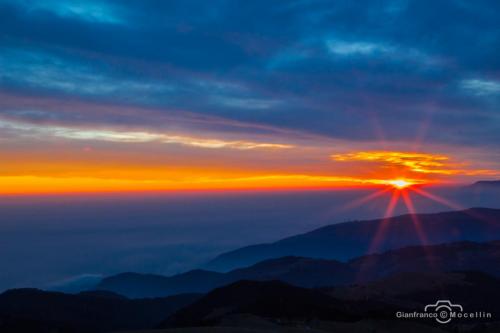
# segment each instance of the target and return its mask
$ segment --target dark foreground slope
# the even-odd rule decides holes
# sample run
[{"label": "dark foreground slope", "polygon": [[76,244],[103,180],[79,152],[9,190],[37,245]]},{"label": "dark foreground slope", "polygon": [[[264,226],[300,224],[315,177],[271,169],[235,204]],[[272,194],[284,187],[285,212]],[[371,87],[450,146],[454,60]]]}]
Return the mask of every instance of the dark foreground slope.
[{"label": "dark foreground slope", "polygon": [[416,218],[419,222],[422,233],[426,235],[426,242],[422,242],[414,224],[415,217],[410,215],[404,215],[383,219],[342,223],[323,227],[307,233],[283,239],[274,243],[255,245],[242,248],[222,254],[210,262],[207,267],[213,270],[220,270],[224,271],[253,264],[266,259],[287,256],[299,256],[342,260],[346,260],[370,253],[370,246],[377,231],[383,226],[384,236],[375,250],[380,251],[399,248],[410,245],[429,244],[435,244],[465,240],[482,242],[496,239],[500,239],[500,209],[472,208],[467,210],[432,214],[416,214]]},{"label": "dark foreground slope", "polygon": [[[313,332],[392,332],[498,332],[500,313],[500,280],[484,273],[467,271],[446,273],[399,273],[374,282],[334,288],[310,289],[292,286],[278,281],[239,281],[217,289],[197,299],[194,295],[175,298],[140,300],[131,301],[112,293],[94,292],[77,295],[42,292],[38,290],[13,290],[0,295],[0,331],[8,333],[27,332],[92,332],[127,331],[135,329],[139,332],[149,332],[154,323],[159,323],[157,332],[183,333],[192,332],[230,333],[239,332],[286,332],[290,333]],[[438,324],[433,319],[399,320],[394,317],[397,311],[422,311],[426,304],[434,303],[439,299],[448,299],[463,306],[464,311],[490,311],[494,317],[488,319],[456,320],[445,326]],[[183,301],[185,306],[178,308]]]},{"label": "dark foreground slope", "polygon": [[[386,279],[368,284],[317,290],[306,289],[292,286],[276,281],[255,282],[249,281],[240,281],[213,291],[194,303],[176,312],[163,322],[160,327],[165,328],[223,326],[242,327],[249,329],[268,329],[273,332],[278,332],[286,326],[316,332],[371,332],[375,331],[388,332],[427,332],[444,330],[466,332],[481,331],[488,326],[497,328],[500,311],[499,279],[479,272],[457,272],[455,273],[410,273],[394,275]],[[465,311],[487,311],[492,313],[492,318],[480,318],[455,321],[444,327],[432,319],[396,320],[396,312],[401,311],[410,312],[423,310],[425,305],[434,303],[439,299],[450,299],[456,304],[461,304]],[[426,282],[436,281],[428,284],[420,283],[421,278]],[[399,287],[394,288],[393,283],[397,283]]]},{"label": "dark foreground slope", "polygon": [[119,295],[108,292],[89,292],[73,295],[56,292],[47,292],[35,289],[13,289],[0,294],[0,332],[106,332],[114,330],[125,330],[151,328],[157,325],[169,314],[197,300],[201,296],[196,294],[181,295],[164,298],[131,300]]},{"label": "dark foreground slope", "polygon": [[[222,326],[252,329],[259,331],[284,332],[293,327],[293,332],[371,332],[375,331],[392,332],[417,332],[438,331],[438,325],[431,320],[405,321],[395,320],[395,312],[400,311],[422,311],[426,304],[432,304],[443,298],[463,306],[466,311],[487,311],[493,313],[493,319],[470,320],[456,323],[468,327],[464,332],[479,325],[498,325],[490,322],[500,318],[500,281],[498,277],[478,271],[454,271],[422,270],[426,261],[417,258],[428,254],[415,246],[365,258],[369,263],[376,262],[364,272],[374,277],[385,276],[377,280],[365,281],[356,274],[352,277],[356,283],[334,287],[309,289],[290,285],[280,281],[255,281],[241,280],[216,289],[201,297],[194,295],[182,295],[164,298],[131,300],[112,293],[99,291],[73,295],[28,289],[8,291],[0,296],[0,332],[103,332],[119,330],[147,329],[159,324],[163,328]],[[500,243],[492,242],[488,244],[462,243],[433,246],[435,258],[456,258],[455,265],[447,265],[442,268],[450,269],[483,264],[489,267],[490,272],[498,274],[499,264],[498,256]],[[260,269],[280,270],[284,267],[259,263]],[[310,258],[283,258],[283,262],[307,262]],[[403,263],[410,260],[418,264],[411,269]],[[351,265],[359,265],[363,259],[352,260]],[[484,253],[494,253],[486,259],[482,258]],[[414,272],[415,267],[423,271]],[[316,264],[310,267],[322,268]],[[193,328],[190,332],[199,332]],[[373,270],[377,265],[380,270]]]},{"label": "dark foreground slope", "polygon": [[318,291],[292,286],[279,281],[249,281],[243,280],[214,290],[193,304],[178,311],[164,322],[160,327],[181,327],[218,325],[224,318],[237,314],[251,314],[259,317],[279,319],[286,321],[306,321],[313,318],[326,319],[337,321],[352,321],[360,319],[360,314],[354,314],[347,310],[343,302]]},{"label": "dark foreground slope", "polygon": [[371,281],[401,272],[442,272],[462,270],[476,270],[500,277],[500,240],[486,243],[464,242],[427,246],[412,246],[357,258],[345,263],[334,260],[305,258],[301,257],[288,257],[266,260],[246,268],[238,269],[225,273],[220,273],[198,270],[170,277],[146,275],[131,273],[121,274],[104,279],[96,288],[124,294],[133,297],[160,296],[189,292],[207,292],[215,288],[240,280],[279,280],[296,286],[307,287],[316,287],[345,285],[355,283]]},{"label": "dark foreground slope", "polygon": [[[478,311],[482,310],[497,313],[500,309],[500,278],[478,271],[455,271],[453,272],[412,272],[396,273],[375,281],[357,284],[327,288],[321,288],[322,291],[335,298],[352,301],[359,300],[376,300],[388,304],[392,304],[407,308],[419,308],[431,303],[433,299],[447,299],[463,306],[467,310]],[[500,320],[500,317],[496,316],[496,320]]]}]

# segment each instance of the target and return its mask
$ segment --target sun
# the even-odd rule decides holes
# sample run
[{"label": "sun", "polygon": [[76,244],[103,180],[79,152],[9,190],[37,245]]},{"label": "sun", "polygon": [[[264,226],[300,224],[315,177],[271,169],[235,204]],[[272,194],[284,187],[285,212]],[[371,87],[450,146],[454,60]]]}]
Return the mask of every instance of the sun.
[{"label": "sun", "polygon": [[397,189],[403,189],[414,184],[415,183],[402,179],[396,179],[392,180],[389,180],[387,183]]}]

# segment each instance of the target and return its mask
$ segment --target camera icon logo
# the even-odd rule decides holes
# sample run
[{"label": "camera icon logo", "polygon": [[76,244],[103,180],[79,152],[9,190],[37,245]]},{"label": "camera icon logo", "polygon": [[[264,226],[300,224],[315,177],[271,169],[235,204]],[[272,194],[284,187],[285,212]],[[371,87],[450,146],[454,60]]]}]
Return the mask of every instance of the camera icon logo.
[{"label": "camera icon logo", "polygon": [[457,312],[463,312],[463,307],[458,304],[453,304],[448,300],[439,300],[434,304],[429,304],[425,306],[424,311],[427,312],[431,312],[436,314],[435,317],[437,322],[443,324],[449,323],[456,315]]}]

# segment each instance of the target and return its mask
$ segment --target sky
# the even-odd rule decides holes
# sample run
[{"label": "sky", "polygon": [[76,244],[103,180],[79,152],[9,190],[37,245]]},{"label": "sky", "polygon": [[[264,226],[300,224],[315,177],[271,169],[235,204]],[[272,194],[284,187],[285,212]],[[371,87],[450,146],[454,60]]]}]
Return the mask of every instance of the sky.
[{"label": "sky", "polygon": [[398,178],[417,183],[461,183],[500,178],[500,26],[498,1],[130,1],[10,1],[0,0],[0,194],[121,191],[304,188],[381,185]]}]

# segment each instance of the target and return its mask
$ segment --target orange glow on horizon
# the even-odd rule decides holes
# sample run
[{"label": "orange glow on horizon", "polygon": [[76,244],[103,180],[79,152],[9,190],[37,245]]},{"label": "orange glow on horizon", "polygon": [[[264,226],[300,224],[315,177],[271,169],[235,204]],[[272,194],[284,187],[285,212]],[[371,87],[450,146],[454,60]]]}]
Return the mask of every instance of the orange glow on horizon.
[{"label": "orange glow on horizon", "polygon": [[318,175],[294,174],[256,174],[258,175],[231,173],[226,174],[222,172],[218,174],[213,172],[206,174],[198,172],[185,174],[177,173],[161,175],[152,173],[150,178],[141,178],[137,177],[129,178],[90,177],[74,176],[63,177],[49,176],[6,176],[0,177],[0,194],[32,194],[108,192],[166,191],[201,190],[219,190],[292,189],[321,189],[355,187],[354,188],[390,185],[396,187],[404,184],[383,179],[366,179],[362,178]]},{"label": "orange glow on horizon", "polygon": [[[407,172],[398,168],[362,168],[363,161],[354,161],[357,165],[330,170],[325,167],[308,169],[307,165],[286,165],[281,168],[274,163],[291,155],[272,154],[273,163],[260,165],[248,164],[261,156],[254,153],[239,153],[240,160],[233,164],[225,163],[230,157],[223,153],[207,163],[207,156],[189,158],[183,158],[176,156],[161,156],[156,159],[149,152],[141,153],[134,151],[66,151],[59,159],[49,160],[45,158],[56,151],[49,151],[27,156],[23,152],[18,154],[6,154],[0,181],[0,194],[46,194],[69,193],[185,191],[236,190],[272,190],[331,189],[373,187],[401,190],[431,184],[444,184],[449,180],[442,178],[432,177],[428,174]],[[406,160],[411,154],[396,157]],[[262,155],[268,158],[272,155]],[[294,149],[289,149],[287,154]]]}]

